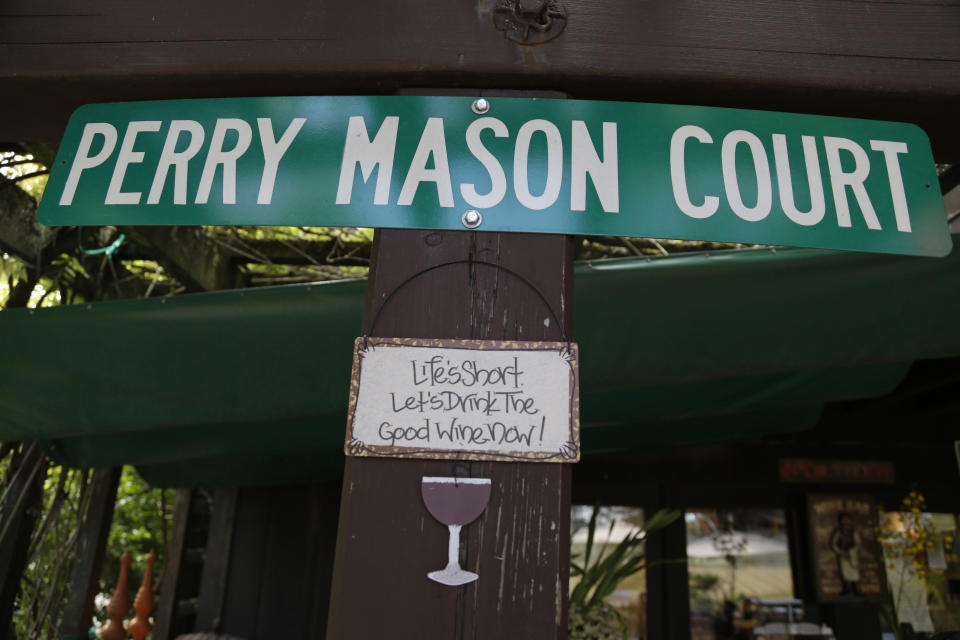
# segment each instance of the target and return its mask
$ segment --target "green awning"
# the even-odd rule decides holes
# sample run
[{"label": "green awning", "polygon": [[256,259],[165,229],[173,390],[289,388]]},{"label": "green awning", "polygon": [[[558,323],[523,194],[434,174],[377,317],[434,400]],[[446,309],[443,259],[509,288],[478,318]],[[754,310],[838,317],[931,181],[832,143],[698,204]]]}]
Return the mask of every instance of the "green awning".
[{"label": "green awning", "polygon": [[[577,264],[575,284],[575,338],[580,344],[584,452],[735,438],[806,429],[815,425],[824,402],[882,395],[895,388],[915,359],[960,355],[960,334],[954,326],[960,310],[960,251],[942,259],[887,256],[798,249],[759,249]],[[230,291],[0,313],[7,376],[0,385],[0,440],[40,438],[53,458],[73,466],[136,464],[147,478],[159,484],[262,482],[316,478],[340,473],[352,339],[360,333],[365,282],[353,281]]]}]

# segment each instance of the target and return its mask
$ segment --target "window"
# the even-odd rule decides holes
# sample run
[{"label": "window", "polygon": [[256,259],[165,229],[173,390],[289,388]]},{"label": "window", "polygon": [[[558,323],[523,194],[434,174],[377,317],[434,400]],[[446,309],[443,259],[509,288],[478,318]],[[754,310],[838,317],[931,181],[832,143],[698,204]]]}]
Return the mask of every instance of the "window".
[{"label": "window", "polygon": [[[644,524],[643,510],[636,507],[614,506],[602,506],[598,511],[591,555],[591,565],[600,557],[605,557],[630,534],[642,528]],[[644,569],[620,581],[606,601],[621,616],[627,627],[629,640],[638,640],[645,637],[646,621],[646,577]],[[590,506],[574,505],[571,512],[571,562],[582,565],[589,535],[588,527],[594,508]],[[580,580],[571,572],[571,591]]]},{"label": "window", "polygon": [[880,524],[886,568],[888,588],[897,611],[897,617],[901,623],[909,623],[915,631],[928,633],[960,630],[960,559],[958,559],[957,518],[949,513],[921,513],[918,508],[914,513],[902,512],[885,513],[881,518]]},{"label": "window", "polygon": [[725,640],[752,636],[750,630],[757,624],[756,613],[760,601],[793,597],[793,583],[789,558],[785,511],[775,509],[735,509],[731,510],[699,509],[685,511],[690,599],[692,640]]}]

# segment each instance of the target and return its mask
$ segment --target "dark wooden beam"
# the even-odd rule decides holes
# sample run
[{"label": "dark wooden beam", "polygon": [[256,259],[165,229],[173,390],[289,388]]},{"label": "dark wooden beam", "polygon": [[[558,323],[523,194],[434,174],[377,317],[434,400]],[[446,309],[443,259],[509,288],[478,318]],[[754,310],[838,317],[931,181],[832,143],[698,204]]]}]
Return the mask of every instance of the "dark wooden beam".
[{"label": "dark wooden beam", "polygon": [[343,240],[338,238],[330,240],[312,239],[280,239],[256,240],[244,238],[241,245],[237,240],[224,238],[224,242],[231,247],[237,242],[236,251],[238,261],[263,262],[256,259],[244,259],[244,254],[263,257],[276,264],[293,265],[338,266],[369,266],[370,244],[369,240]]},{"label": "dark wooden beam", "polygon": [[124,226],[119,228],[191,292],[221,290],[235,288],[239,283],[231,253],[218,245],[199,227]]},{"label": "dark wooden beam", "polygon": [[960,164],[953,164],[942,173],[939,176],[941,192],[945,195],[955,188],[960,184]]},{"label": "dark wooden beam", "polygon": [[164,559],[165,565],[158,591],[158,598],[153,636],[157,640],[167,640],[171,638],[176,605],[176,588],[183,564],[188,521],[193,489],[181,489],[176,492],[172,522],[172,528]]},{"label": "dark wooden beam", "polygon": [[[647,556],[647,637],[665,640],[691,640],[688,566],[686,562],[686,534],[684,517],[680,518],[661,530],[651,533],[645,545]],[[645,506],[645,517],[650,517],[658,510],[664,508],[677,508],[682,506],[671,502],[661,486],[660,499]]]},{"label": "dark wooden beam", "polygon": [[3,488],[6,492],[6,498],[0,510],[0,637],[14,639],[7,634],[11,627],[14,602],[20,590],[20,584],[27,561],[27,557],[32,533],[43,507],[43,495],[42,490],[48,463],[37,443],[33,441],[22,445],[21,453],[15,454],[7,470],[9,484]]},{"label": "dark wooden beam", "polygon": [[[205,572],[200,591],[195,631],[204,631],[213,619],[207,612],[207,602],[219,600],[218,632],[225,637],[250,638],[282,638],[286,640],[322,638],[324,633],[335,541],[340,483],[336,481],[316,484],[241,488],[236,500],[233,533],[222,582],[208,581]],[[219,543],[216,532],[219,527],[217,512],[219,500],[215,498],[206,563],[212,562],[213,547]]]},{"label": "dark wooden beam", "polygon": [[226,589],[239,490],[237,487],[222,487],[213,490],[212,513],[201,578],[194,629],[203,632],[219,632],[221,629],[224,599]]},{"label": "dark wooden beam", "polygon": [[60,626],[60,638],[85,638],[92,624],[94,597],[99,591],[99,581],[116,500],[116,496],[122,467],[95,469],[91,480],[89,505],[85,513],[78,540],[75,563],[70,580],[70,587]]},{"label": "dark wooden beam", "polygon": [[37,201],[13,183],[0,177],[0,251],[18,255],[32,265],[37,265],[44,250],[56,237],[56,229],[42,225],[36,219]]},{"label": "dark wooden beam", "polygon": [[392,92],[405,86],[553,89],[579,97],[746,107],[891,119],[918,123],[930,133],[938,156],[946,161],[960,154],[960,131],[955,125],[960,106],[960,4],[956,0],[904,2],[880,0],[748,0],[724,4],[709,0],[585,0],[564,2],[568,19],[565,30],[550,42],[532,47],[511,42],[494,28],[495,0],[477,0],[471,3],[426,0],[415,4],[380,0],[358,3],[288,0],[260,3],[205,2],[202,6],[182,0],[158,4],[92,0],[81,7],[67,0],[37,4],[24,0],[12,0],[0,14],[0,78],[6,96],[17,96],[0,103],[0,139],[59,139],[71,109],[88,102],[196,97]]},{"label": "dark wooden beam", "polygon": [[[569,465],[543,463],[469,462],[348,458],[344,476],[327,638],[331,640],[390,637],[459,638],[565,638],[569,551]],[[550,313],[527,284],[489,267],[454,265],[409,282],[390,301],[378,319],[375,335],[413,337],[550,340],[562,339],[554,323],[543,323]],[[572,242],[568,237],[486,233],[378,230],[372,251],[372,268],[365,314],[366,322],[390,290],[425,267],[450,260],[473,258],[502,264],[525,275],[541,289],[572,332]],[[457,588],[432,583],[425,574],[444,565],[448,530],[429,516],[420,498],[421,477],[459,475],[492,478],[494,492],[485,514],[461,532],[466,566],[481,576],[476,582]]]}]

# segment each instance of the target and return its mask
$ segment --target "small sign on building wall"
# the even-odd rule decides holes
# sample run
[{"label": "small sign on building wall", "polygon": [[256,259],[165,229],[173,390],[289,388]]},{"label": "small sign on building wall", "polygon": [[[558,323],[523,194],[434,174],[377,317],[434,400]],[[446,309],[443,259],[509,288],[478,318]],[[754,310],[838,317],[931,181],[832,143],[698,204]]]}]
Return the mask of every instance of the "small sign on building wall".
[{"label": "small sign on building wall", "polygon": [[557,342],[457,340],[358,337],[355,342],[345,449],[347,455],[445,459],[577,462],[580,456],[579,418],[578,349],[575,343]]},{"label": "small sign on building wall", "polygon": [[892,462],[873,460],[825,460],[803,459],[780,459],[779,464],[779,477],[781,482],[802,483],[865,484],[893,484],[895,480],[895,469]]}]

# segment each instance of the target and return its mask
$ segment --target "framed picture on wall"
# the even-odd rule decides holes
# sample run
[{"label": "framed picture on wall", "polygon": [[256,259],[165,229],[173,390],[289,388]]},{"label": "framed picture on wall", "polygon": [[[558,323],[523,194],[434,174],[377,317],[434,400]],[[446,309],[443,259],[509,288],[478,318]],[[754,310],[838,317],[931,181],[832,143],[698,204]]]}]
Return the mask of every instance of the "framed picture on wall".
[{"label": "framed picture on wall", "polygon": [[882,551],[875,537],[876,510],[873,499],[870,495],[848,494],[808,494],[808,505],[814,572],[818,600],[822,602],[879,600],[885,598],[886,588]]}]

